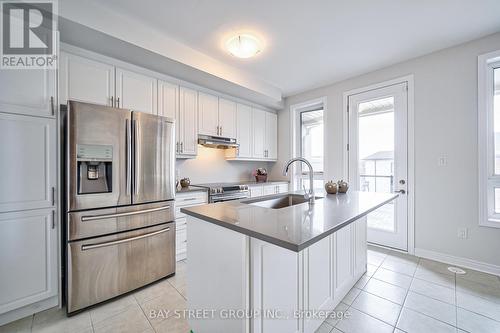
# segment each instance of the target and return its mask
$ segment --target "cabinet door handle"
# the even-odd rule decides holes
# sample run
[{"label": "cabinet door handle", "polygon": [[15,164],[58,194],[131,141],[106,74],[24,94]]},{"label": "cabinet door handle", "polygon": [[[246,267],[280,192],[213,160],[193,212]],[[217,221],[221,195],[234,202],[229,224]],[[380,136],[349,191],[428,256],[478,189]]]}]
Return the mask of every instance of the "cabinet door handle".
[{"label": "cabinet door handle", "polygon": [[118,97],[117,100],[117,106],[119,109],[120,105],[120,97]]},{"label": "cabinet door handle", "polygon": [[220,134],[218,135],[222,136],[223,129],[221,125],[220,127]]},{"label": "cabinet door handle", "polygon": [[51,191],[51,197],[52,195],[51,200],[52,206],[56,205],[55,204],[55,187],[52,187],[51,189],[52,193]]},{"label": "cabinet door handle", "polygon": [[54,116],[55,114],[55,108],[54,97],[52,96],[51,95],[50,99],[51,115]]},{"label": "cabinet door handle", "polygon": [[183,142],[181,142],[180,145],[180,152],[183,153]]},{"label": "cabinet door handle", "polygon": [[52,211],[52,223],[51,225],[52,229],[55,229],[55,211]]}]

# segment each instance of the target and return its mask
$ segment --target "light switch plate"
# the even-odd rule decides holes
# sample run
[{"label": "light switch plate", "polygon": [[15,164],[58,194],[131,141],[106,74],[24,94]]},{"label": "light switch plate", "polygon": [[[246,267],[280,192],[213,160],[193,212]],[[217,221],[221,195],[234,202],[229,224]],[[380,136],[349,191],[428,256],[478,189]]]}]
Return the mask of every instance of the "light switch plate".
[{"label": "light switch plate", "polygon": [[467,239],[468,236],[468,232],[467,228],[458,228],[458,235],[457,233],[458,238],[463,239]]}]

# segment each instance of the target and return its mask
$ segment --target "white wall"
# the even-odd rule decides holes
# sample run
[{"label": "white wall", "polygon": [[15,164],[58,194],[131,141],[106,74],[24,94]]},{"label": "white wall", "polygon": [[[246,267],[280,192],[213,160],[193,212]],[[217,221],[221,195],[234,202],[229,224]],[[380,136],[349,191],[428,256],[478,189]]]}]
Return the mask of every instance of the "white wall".
[{"label": "white wall", "polygon": [[180,178],[189,177],[192,184],[222,182],[231,182],[256,180],[251,178],[252,171],[260,167],[268,169],[268,162],[230,161],[225,160],[225,153],[223,149],[208,148],[198,145],[198,155],[196,159],[176,160],[176,166]]},{"label": "white wall", "polygon": [[[279,178],[284,160],[290,157],[290,105],[325,96],[327,100],[327,111],[325,117],[326,154],[325,171],[327,180],[342,178],[343,155],[342,136],[342,92],[410,74],[414,74],[415,90],[415,210],[415,248],[429,250],[500,266],[500,229],[478,227],[478,201],[477,188],[478,184],[477,109],[477,55],[500,49],[500,33],[389,67],[328,86],[288,97],[285,102],[285,109],[280,111],[278,119],[279,137],[279,160],[272,169],[272,178]],[[458,227],[468,227],[470,236],[465,240],[456,238]],[[447,167],[438,167],[438,158],[445,155],[448,159]]]}]

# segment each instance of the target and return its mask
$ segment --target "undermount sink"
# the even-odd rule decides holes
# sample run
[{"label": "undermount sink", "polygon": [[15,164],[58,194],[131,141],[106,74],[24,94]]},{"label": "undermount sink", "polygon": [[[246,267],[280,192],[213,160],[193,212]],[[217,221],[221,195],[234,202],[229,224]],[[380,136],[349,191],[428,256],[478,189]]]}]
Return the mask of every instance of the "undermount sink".
[{"label": "undermount sink", "polygon": [[[293,194],[284,195],[268,198],[270,197],[266,197],[244,201],[240,201],[243,203],[262,207],[266,208],[277,209],[293,206],[299,204],[306,203],[310,200],[305,199],[303,195]],[[315,197],[315,199],[319,199],[322,197]]]}]

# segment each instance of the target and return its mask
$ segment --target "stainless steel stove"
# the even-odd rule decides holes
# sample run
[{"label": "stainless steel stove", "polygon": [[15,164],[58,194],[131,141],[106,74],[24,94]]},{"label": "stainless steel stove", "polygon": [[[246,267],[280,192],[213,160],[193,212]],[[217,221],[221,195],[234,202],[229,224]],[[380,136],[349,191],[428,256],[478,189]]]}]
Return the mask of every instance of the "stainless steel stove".
[{"label": "stainless steel stove", "polygon": [[248,185],[235,183],[210,183],[206,184],[197,184],[193,186],[208,188],[208,199],[209,203],[213,203],[234,200],[238,200],[248,198],[250,194]]}]

